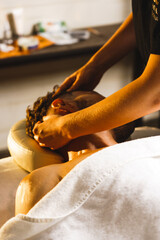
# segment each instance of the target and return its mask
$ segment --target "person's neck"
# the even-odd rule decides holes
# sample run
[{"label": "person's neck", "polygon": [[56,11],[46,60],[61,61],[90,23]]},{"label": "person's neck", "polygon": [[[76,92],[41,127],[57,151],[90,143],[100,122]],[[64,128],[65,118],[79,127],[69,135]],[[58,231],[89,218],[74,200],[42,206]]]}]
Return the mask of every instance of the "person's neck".
[{"label": "person's neck", "polygon": [[114,139],[110,131],[105,131],[94,134],[85,136],[83,136],[73,140],[68,144],[59,150],[62,155],[64,156],[65,160],[73,160],[79,158],[84,158],[92,153],[97,151],[102,148],[106,147],[111,146],[117,143]]}]

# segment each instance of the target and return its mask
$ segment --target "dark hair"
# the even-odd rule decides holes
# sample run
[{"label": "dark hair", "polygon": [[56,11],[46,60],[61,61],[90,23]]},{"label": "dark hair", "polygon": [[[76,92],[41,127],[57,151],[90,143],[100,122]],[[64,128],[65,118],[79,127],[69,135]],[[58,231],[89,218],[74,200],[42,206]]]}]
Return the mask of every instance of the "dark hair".
[{"label": "dark hair", "polygon": [[35,101],[32,108],[29,106],[27,107],[26,112],[26,134],[33,138],[34,138],[33,131],[32,133],[35,124],[39,121],[42,121],[43,117],[44,116],[45,116],[50,105],[54,99],[53,96],[55,92],[58,87],[57,85],[53,87],[53,91],[46,94],[46,96],[40,97]]},{"label": "dark hair", "polygon": [[115,140],[119,143],[126,141],[134,131],[136,123],[137,122],[134,121],[130,122],[126,124],[119,127],[113,129],[114,135]]}]

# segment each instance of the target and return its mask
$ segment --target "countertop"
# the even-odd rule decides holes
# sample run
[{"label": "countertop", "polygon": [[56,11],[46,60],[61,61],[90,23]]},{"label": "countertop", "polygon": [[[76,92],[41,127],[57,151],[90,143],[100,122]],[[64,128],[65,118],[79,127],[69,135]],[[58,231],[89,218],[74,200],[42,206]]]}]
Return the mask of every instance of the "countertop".
[{"label": "countertop", "polygon": [[40,50],[37,50],[27,55],[6,58],[0,59],[0,66],[2,67],[4,66],[21,64],[38,61],[42,61],[50,59],[55,59],[74,55],[78,54],[93,53],[97,51],[112,35],[118,28],[121,24],[116,24],[112,25],[108,25],[96,27],[92,27],[92,29],[98,30],[98,34],[95,34],[91,32],[90,38],[86,40],[78,41],[80,42],[70,45],[58,46],[54,45],[44,48]]}]

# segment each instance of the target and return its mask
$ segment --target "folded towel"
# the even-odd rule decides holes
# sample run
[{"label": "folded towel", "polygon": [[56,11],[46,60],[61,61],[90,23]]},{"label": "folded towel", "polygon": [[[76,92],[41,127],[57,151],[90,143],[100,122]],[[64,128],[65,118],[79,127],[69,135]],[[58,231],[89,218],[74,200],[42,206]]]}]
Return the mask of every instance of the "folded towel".
[{"label": "folded towel", "polygon": [[60,240],[76,240],[95,240],[99,239],[120,240],[156,240],[160,239],[160,143],[160,136],[153,137],[135,140],[115,145],[97,152],[80,163],[53,189],[34,206],[27,215],[20,214],[8,221],[0,230],[0,239],[11,240],[21,240],[25,239],[38,240]]}]

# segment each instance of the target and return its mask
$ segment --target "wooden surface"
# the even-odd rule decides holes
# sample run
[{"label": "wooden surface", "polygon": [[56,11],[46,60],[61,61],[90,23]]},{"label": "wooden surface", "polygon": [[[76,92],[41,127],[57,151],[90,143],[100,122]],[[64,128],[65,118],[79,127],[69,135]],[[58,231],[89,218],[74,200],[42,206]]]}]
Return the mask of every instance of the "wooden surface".
[{"label": "wooden surface", "polygon": [[[77,43],[69,45],[59,46],[48,44],[45,48],[41,47],[38,49],[29,53],[23,54],[19,53],[15,56],[14,54],[4,58],[4,56],[0,57],[0,65],[1,67],[9,65],[22,64],[33,61],[39,61],[57,58],[61,57],[70,56],[77,54],[93,53],[99,49],[113,34],[118,28],[121,24],[115,24],[113,25],[109,25],[88,29],[91,31],[90,38],[86,40],[80,41]],[[97,31],[92,31],[93,29]]]},{"label": "wooden surface", "polygon": [[16,42],[15,43],[13,46],[14,46],[14,50],[11,51],[6,53],[1,51],[0,52],[0,59],[4,59],[16,57],[21,57],[25,55],[30,55],[35,51],[39,51],[41,49],[54,45],[54,43],[40,36],[33,36],[38,39],[39,43],[39,45],[37,49],[31,50],[20,50]]}]

